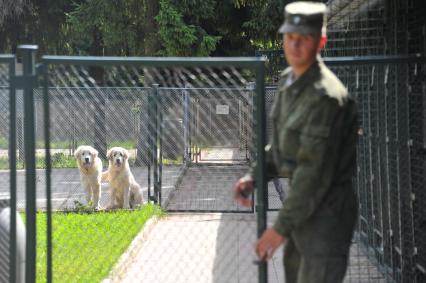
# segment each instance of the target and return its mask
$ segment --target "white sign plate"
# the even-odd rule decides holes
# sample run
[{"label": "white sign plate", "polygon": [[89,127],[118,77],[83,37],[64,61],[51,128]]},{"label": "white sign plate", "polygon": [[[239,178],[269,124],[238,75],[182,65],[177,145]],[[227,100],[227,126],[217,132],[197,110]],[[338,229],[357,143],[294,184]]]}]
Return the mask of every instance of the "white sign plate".
[{"label": "white sign plate", "polygon": [[221,115],[228,115],[229,113],[229,105],[216,105],[216,114]]}]

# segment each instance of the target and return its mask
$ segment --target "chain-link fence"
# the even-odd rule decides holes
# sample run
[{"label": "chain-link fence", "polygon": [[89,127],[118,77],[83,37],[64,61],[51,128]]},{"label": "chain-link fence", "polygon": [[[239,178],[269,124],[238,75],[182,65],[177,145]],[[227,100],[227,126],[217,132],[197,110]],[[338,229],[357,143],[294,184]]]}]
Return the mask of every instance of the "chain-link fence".
[{"label": "chain-link fence", "polygon": [[[351,263],[346,280],[354,282],[375,282],[382,280],[401,282],[424,282],[426,274],[425,261],[424,219],[425,185],[425,125],[426,121],[425,106],[425,59],[421,55],[426,52],[426,23],[422,15],[426,12],[421,0],[402,1],[358,0],[327,0],[329,12],[327,31],[328,41],[323,53],[325,60],[358,101],[360,124],[359,134],[357,187],[360,206],[360,222],[351,252]],[[287,67],[281,50],[266,50],[257,52],[259,56],[267,57],[269,62],[267,79],[273,84],[280,71]]]},{"label": "chain-link fence", "polygon": [[[425,135],[424,89],[425,63],[424,58],[408,57],[404,58],[389,58],[379,62],[373,62],[356,65],[333,67],[335,72],[347,86],[351,94],[355,96],[358,103],[360,118],[358,153],[358,169],[357,184],[360,207],[359,240],[369,248],[369,254],[376,260],[381,271],[388,277],[400,282],[422,282],[424,278],[424,235],[423,224],[425,211],[419,211],[419,205],[423,206],[425,199],[423,192],[425,188],[424,176],[426,172],[425,161],[423,154]],[[355,61],[351,64],[362,63]]]},{"label": "chain-link fence", "polygon": [[[360,212],[358,228],[351,251],[351,261],[346,282],[375,282],[389,280],[399,282],[423,282],[425,274],[424,264],[426,236],[424,226],[426,213],[424,204],[426,200],[425,192],[425,182],[426,164],[424,152],[426,135],[425,86],[425,58],[417,56],[362,57],[350,59],[340,58],[324,58],[326,62],[348,89],[349,93],[357,100],[359,114],[358,170],[356,180],[356,186],[359,199]],[[269,209],[273,210],[281,208],[276,196],[277,188],[272,182],[269,186]],[[273,87],[266,90],[266,100],[271,99],[277,94]]]},{"label": "chain-link fence", "polygon": [[[37,215],[35,219],[37,246],[36,281],[79,282],[113,281],[122,282],[258,282],[259,275],[253,248],[258,227],[253,208],[244,208],[234,202],[232,188],[237,179],[245,174],[250,164],[257,157],[255,126],[259,124],[254,118],[256,98],[260,91],[253,88],[252,81],[262,82],[262,72],[258,72],[261,61],[256,59],[216,60],[176,60],[128,60],[46,57],[39,71],[40,84],[34,91],[35,182]],[[16,179],[17,207],[26,218],[28,178],[26,163],[17,163]],[[10,177],[9,156],[6,148],[3,174]],[[10,197],[10,183],[5,179],[1,194]],[[76,151],[82,145],[91,146],[98,152],[97,156],[92,152]],[[9,83],[6,79],[4,99],[0,104],[7,106]],[[23,105],[21,93],[15,99],[18,109]],[[5,141],[9,141],[9,132],[4,130]],[[16,143],[17,153],[24,150]],[[21,129],[17,122],[15,127],[17,132]],[[102,165],[96,167],[98,157]],[[26,120],[21,131],[28,125]]]}]

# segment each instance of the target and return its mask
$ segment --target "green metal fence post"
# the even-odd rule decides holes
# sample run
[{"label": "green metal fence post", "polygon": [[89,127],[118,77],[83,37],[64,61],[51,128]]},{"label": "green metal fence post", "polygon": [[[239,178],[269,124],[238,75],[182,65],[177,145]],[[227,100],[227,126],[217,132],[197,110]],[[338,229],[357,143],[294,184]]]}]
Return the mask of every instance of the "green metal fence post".
[{"label": "green metal fence post", "polygon": [[[16,137],[16,93],[14,85],[9,81],[9,108],[10,113],[9,124],[9,150],[10,172],[10,206],[11,210],[10,217],[10,236],[9,259],[9,282],[16,282],[17,275],[16,270],[17,235],[16,220],[16,205],[17,207],[16,198]],[[15,76],[15,57],[13,56],[9,64],[9,77],[10,79]]]},{"label": "green metal fence post", "polygon": [[50,139],[50,122],[49,93],[48,86],[49,88],[48,77],[49,77],[47,65],[40,65],[38,71],[43,74],[43,94],[44,120],[44,128],[45,150],[46,174],[46,201],[47,205],[46,210],[47,215],[46,223],[47,253],[46,259],[47,269],[46,279],[47,283],[52,282],[52,218],[51,211],[52,213],[51,194],[51,162]]},{"label": "green metal fence post", "polygon": [[184,138],[183,136],[184,144],[184,153],[183,160],[185,165],[190,164],[191,160],[189,153],[189,141],[190,131],[189,127],[190,123],[189,124],[190,119],[189,108],[189,94],[188,90],[189,86],[185,85],[184,89],[183,90],[183,132]]},{"label": "green metal fence post", "polygon": [[162,97],[159,93],[157,85],[158,101],[158,105],[157,109],[158,113],[158,129],[159,149],[159,153],[158,174],[158,185],[159,193],[158,191],[159,204],[161,207],[162,189],[162,179],[163,159],[163,151],[162,153],[163,141],[162,137],[163,135],[163,101]]},{"label": "green metal fence post", "polygon": [[152,100],[153,94],[152,96],[153,91],[151,87],[148,93],[148,105],[147,109],[148,115],[148,123],[147,127],[148,135],[148,163],[147,167],[148,173],[147,179],[148,193],[148,202],[153,201],[156,203],[155,198],[152,194],[151,189],[151,171],[153,159],[153,148],[152,150],[153,143],[152,139],[153,133],[153,127],[151,123],[150,123],[153,118],[153,98]]},{"label": "green metal fence post", "polygon": [[35,68],[35,53],[38,47],[34,45],[21,45],[17,48],[22,52],[23,58],[23,74],[20,84],[23,88],[24,100],[24,138],[26,177],[26,254],[25,283],[35,282],[36,274],[36,182],[35,159],[35,133],[34,120],[35,116],[34,111],[34,94],[33,89],[36,83]]},{"label": "green metal fence post", "polygon": [[[267,203],[268,199],[267,194],[267,185],[265,173],[266,168],[264,167],[265,159],[266,131],[265,104],[264,76],[265,72],[264,61],[259,61],[256,70],[256,82],[255,86],[256,90],[256,103],[255,107],[257,124],[256,123],[257,157],[256,188],[257,196],[256,202],[257,220],[257,234],[259,238],[262,235],[266,228],[267,220]],[[262,261],[259,265],[259,283],[267,283],[267,261]]]},{"label": "green metal fence post", "polygon": [[153,142],[152,150],[153,154],[153,176],[154,194],[155,202],[161,205],[160,203],[161,201],[159,198],[159,181],[158,154],[158,89],[159,85],[157,84],[153,84],[152,87],[152,96],[153,94],[152,106],[153,116],[152,114],[153,121],[152,119],[153,134],[152,138]]}]

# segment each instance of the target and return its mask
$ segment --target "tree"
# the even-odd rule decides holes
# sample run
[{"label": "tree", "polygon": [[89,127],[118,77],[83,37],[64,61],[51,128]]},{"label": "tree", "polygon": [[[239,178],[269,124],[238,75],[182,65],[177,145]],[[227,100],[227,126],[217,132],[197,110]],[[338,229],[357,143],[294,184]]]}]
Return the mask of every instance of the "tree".
[{"label": "tree", "polygon": [[24,13],[24,9],[28,6],[28,2],[25,0],[0,0],[0,8],[1,6],[0,13],[0,27],[2,26],[6,19],[11,18],[13,18],[19,16]]},{"label": "tree", "polygon": [[[62,30],[65,24],[65,15],[72,7],[69,0],[65,0],[25,1],[23,0],[9,1],[0,1],[2,8],[0,14],[6,15],[0,23],[0,52],[9,52],[16,53],[16,46],[23,43],[36,44],[40,47],[37,54],[68,54],[67,39]],[[14,7],[11,9],[15,12],[9,13],[4,12],[9,10],[7,2],[13,2]]]},{"label": "tree", "polygon": [[237,7],[247,6],[250,14],[249,19],[242,24],[244,30],[250,39],[253,46],[257,49],[273,49],[280,48],[281,42],[281,35],[276,32],[283,21],[283,14],[285,5],[292,1],[286,0],[261,0],[257,1],[251,0],[234,0]]},{"label": "tree", "polygon": [[215,50],[217,44],[221,38],[221,36],[209,34],[203,26],[202,22],[206,22],[214,18],[214,8],[217,1],[211,0],[184,0],[180,1],[164,0],[160,0],[160,9],[157,18],[159,28],[160,42],[164,49],[160,53],[161,55],[172,56],[208,56],[211,52]]}]

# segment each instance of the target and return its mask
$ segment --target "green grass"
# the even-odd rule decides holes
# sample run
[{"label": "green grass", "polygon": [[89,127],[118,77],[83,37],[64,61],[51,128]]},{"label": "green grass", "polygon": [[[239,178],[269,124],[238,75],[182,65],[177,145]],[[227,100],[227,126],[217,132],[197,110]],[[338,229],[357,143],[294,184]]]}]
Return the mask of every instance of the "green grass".
[{"label": "green grass", "polygon": [[[158,206],[148,204],[137,210],[131,211],[98,212],[94,213],[52,213],[52,220],[53,262],[52,266],[53,274],[53,282],[99,282],[107,276],[119,258],[126,250],[133,239],[143,227],[146,221],[154,215],[162,216],[163,212]],[[37,218],[37,282],[46,282],[46,213],[38,213]]]},{"label": "green grass", "polygon": [[4,138],[5,137],[0,137],[0,149],[8,149],[9,142],[8,139]]},{"label": "green grass", "polygon": [[135,142],[131,141],[113,141],[108,143],[108,148],[115,147],[122,147],[129,150],[132,149],[136,148],[136,146]]},{"label": "green grass", "polygon": [[[56,153],[51,156],[51,160],[52,168],[77,168],[77,164],[75,159],[73,156],[69,156],[62,153]],[[44,157],[36,156],[36,168],[38,169],[42,169],[46,168],[46,164],[45,159]],[[8,159],[4,157],[0,158],[0,170],[5,170],[9,169],[9,159]],[[22,161],[17,160],[16,167],[18,169],[23,169],[24,165]]]},{"label": "green grass", "polygon": [[[73,141],[75,142],[67,141],[51,141],[50,146],[51,149],[67,149],[71,147],[71,144],[74,144],[78,146],[87,144],[91,145],[91,142],[81,140],[79,141]],[[107,147],[109,148],[113,147],[118,146],[128,149],[132,149],[136,147],[136,143],[134,141],[128,140],[126,141],[112,141],[108,142]],[[37,141],[36,146],[38,148],[43,148],[46,146],[45,145],[44,141]],[[1,138],[0,140],[0,147],[1,145]]]},{"label": "green grass", "polygon": [[[52,168],[77,168],[77,163],[75,158],[62,153],[56,153],[51,156]],[[176,160],[167,159],[163,159],[163,165],[179,165],[183,163],[183,160],[182,156],[178,156]],[[42,169],[46,168],[45,157],[36,156],[36,169]],[[9,160],[5,156],[0,159],[0,170],[5,170],[9,169]],[[24,169],[23,162],[17,161],[16,165],[17,169]],[[108,167],[108,161],[102,160],[103,165],[104,169]],[[135,158],[130,158],[129,161],[130,165],[133,166],[135,162]]]}]

